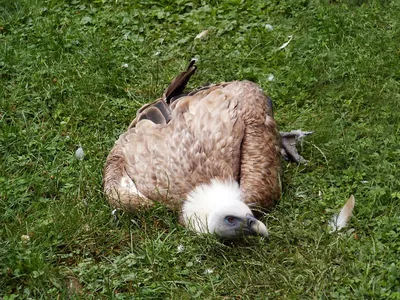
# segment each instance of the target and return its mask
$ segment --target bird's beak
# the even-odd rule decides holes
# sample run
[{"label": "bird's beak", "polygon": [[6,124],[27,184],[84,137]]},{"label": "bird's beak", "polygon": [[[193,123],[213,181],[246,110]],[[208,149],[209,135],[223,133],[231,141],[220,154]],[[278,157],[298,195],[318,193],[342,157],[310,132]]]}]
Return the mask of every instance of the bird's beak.
[{"label": "bird's beak", "polygon": [[245,225],[244,223],[245,231],[246,233],[250,235],[257,235],[262,236],[266,238],[270,237],[269,236],[267,228],[265,224],[258,220],[253,216],[249,214],[248,214],[245,219]]}]

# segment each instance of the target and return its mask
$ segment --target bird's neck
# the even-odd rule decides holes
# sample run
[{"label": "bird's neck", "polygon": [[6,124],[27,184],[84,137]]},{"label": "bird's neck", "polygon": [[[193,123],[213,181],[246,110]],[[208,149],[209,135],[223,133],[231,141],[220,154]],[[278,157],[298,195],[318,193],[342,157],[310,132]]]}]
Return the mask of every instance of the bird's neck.
[{"label": "bird's neck", "polygon": [[220,210],[224,207],[229,206],[236,202],[242,202],[240,189],[238,183],[232,180],[224,181],[214,179],[208,184],[203,184],[198,186],[189,193],[186,200],[183,205],[182,210],[182,215],[185,225],[195,231],[203,233],[209,232],[209,218],[212,213]]}]

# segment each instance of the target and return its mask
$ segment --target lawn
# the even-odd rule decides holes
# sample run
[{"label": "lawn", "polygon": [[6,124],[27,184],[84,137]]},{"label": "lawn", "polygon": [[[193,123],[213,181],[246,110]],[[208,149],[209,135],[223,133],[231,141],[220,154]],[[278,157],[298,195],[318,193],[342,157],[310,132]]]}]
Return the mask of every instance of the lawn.
[{"label": "lawn", "polygon": [[[215,1],[192,0],[162,1],[100,0],[95,1],[63,0],[0,0],[0,294],[3,298],[58,299],[152,298],[166,299],[400,299],[400,1],[327,0]],[[102,192],[102,172],[106,157],[116,139],[127,127],[140,106],[159,97],[172,78],[182,71],[191,57],[197,57],[199,68],[188,87],[195,88],[205,83],[245,79],[257,82],[273,99],[276,118],[281,130],[301,129],[316,132],[302,143],[301,152],[309,163],[301,165],[285,163],[283,196],[277,205],[262,220],[268,223],[271,236],[268,243],[258,238],[250,238],[240,243],[224,243],[213,236],[199,236],[178,225],[177,216],[160,204],[151,210],[129,214],[119,211],[114,215]],[[356,200],[354,216],[346,228],[336,233],[330,233],[327,224],[352,193]],[[77,160],[74,152],[80,146],[85,150],[84,160]],[[208,35],[195,39],[203,30],[208,30]]]}]

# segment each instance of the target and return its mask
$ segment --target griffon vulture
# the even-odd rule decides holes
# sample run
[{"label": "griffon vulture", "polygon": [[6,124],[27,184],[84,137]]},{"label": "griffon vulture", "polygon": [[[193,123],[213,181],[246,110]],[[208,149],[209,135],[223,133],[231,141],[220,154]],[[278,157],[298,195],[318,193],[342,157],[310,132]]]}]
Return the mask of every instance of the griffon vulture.
[{"label": "griffon vulture", "polygon": [[[281,169],[281,139],[273,114],[271,101],[257,84],[249,81],[236,81],[209,85],[183,95],[186,84],[197,68],[193,59],[186,70],[174,79],[161,98],[139,109],[136,117],[126,132],[119,137],[107,158],[104,173],[104,191],[112,206],[133,210],[151,206],[156,200],[179,211],[181,223],[191,229],[201,233],[214,233],[224,238],[232,239],[243,235],[259,235],[267,237],[268,233],[266,226],[254,217],[252,210],[257,207],[270,208],[281,195],[280,179]],[[289,156],[298,155],[292,142],[287,150],[295,154]]]}]

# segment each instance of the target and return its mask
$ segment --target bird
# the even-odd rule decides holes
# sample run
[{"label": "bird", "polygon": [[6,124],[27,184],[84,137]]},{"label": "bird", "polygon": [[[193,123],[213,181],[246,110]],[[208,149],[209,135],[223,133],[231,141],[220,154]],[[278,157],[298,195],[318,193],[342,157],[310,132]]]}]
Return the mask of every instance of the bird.
[{"label": "bird", "polygon": [[200,233],[210,233],[230,240],[249,235],[256,235],[268,238],[268,230],[266,225],[254,216],[258,209],[270,209],[280,197],[282,168],[281,153],[283,151],[281,137],[273,114],[272,101],[256,83],[244,80],[205,85],[192,91],[185,93],[185,87],[197,68],[195,60],[191,60],[187,68],[174,79],[160,98],[140,108],[126,131],[118,138],[106,159],[103,177],[103,186],[106,197],[112,206],[132,211],[149,208],[159,201],[179,213],[179,222],[191,230]]}]

